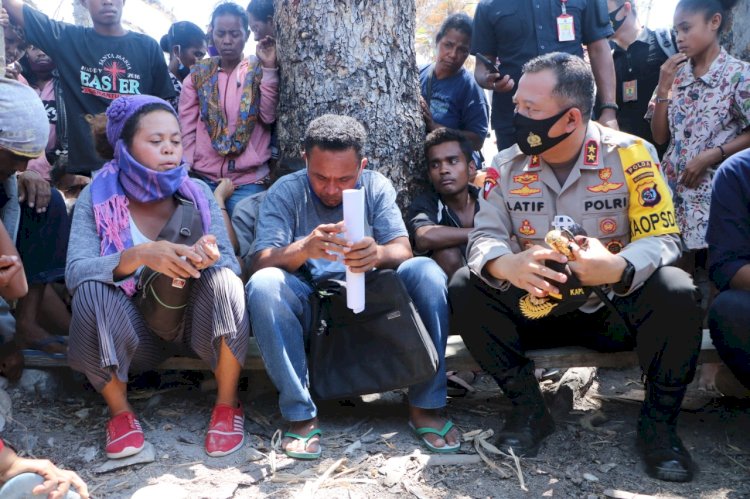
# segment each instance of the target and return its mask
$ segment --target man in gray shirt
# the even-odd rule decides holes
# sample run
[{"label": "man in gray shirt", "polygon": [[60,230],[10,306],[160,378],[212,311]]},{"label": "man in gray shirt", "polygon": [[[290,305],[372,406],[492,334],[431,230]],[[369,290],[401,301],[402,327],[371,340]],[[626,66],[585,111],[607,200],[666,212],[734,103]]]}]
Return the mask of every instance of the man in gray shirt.
[{"label": "man in gray shirt", "polygon": [[[431,259],[424,257],[413,258],[407,232],[396,202],[396,191],[382,174],[366,169],[367,159],[361,156],[366,134],[363,126],[354,119],[342,116],[326,115],[311,121],[306,133],[305,147],[306,170],[285,176],[270,189],[261,207],[251,271],[255,271],[247,285],[248,309],[253,329],[269,375],[280,393],[280,410],[290,427],[281,446],[290,457],[312,459],[320,456],[320,433],[316,407],[309,393],[305,340],[312,314],[310,299],[313,289],[311,281],[342,277],[347,267],[354,272],[367,272],[375,268],[394,268],[404,283],[432,339],[438,354],[439,366],[437,373],[429,380],[409,388],[410,425],[418,429],[424,445],[441,452],[458,450],[459,432],[438,413],[446,405],[446,386],[444,357],[448,328],[447,280],[444,272]],[[366,223],[365,238],[356,244],[346,240],[343,227],[342,190],[362,187],[365,191]]]}]

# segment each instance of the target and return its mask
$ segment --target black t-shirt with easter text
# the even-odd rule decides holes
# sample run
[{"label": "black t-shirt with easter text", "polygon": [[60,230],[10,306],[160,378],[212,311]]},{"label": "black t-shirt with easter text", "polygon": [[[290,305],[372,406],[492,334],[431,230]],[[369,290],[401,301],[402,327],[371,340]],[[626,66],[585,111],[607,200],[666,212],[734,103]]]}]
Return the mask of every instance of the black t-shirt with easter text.
[{"label": "black t-shirt with easter text", "polygon": [[104,112],[113,99],[125,95],[146,94],[168,99],[174,96],[174,90],[162,52],[156,41],[146,35],[130,32],[122,36],[102,36],[93,29],[55,21],[44,14],[28,6],[24,6],[24,21],[27,40],[47,54],[55,63],[59,71],[66,105],[69,146],[69,161],[68,172],[87,174],[101,167],[104,161],[96,154],[90,128],[84,117]]}]

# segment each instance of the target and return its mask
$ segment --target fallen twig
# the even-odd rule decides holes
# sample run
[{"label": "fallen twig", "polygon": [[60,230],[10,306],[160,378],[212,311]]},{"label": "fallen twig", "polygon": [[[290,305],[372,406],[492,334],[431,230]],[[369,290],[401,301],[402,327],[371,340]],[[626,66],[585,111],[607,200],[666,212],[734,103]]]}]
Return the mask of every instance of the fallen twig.
[{"label": "fallen twig", "polygon": [[485,455],[482,444],[481,444],[479,439],[474,439],[474,446],[479,456],[491,470],[495,471],[501,478],[506,479],[510,478],[510,474],[508,473],[492,461],[489,457]]},{"label": "fallen twig", "polygon": [[346,458],[342,458],[333,463],[315,482],[307,482],[300,494],[299,498],[313,498],[318,490],[327,481],[331,474],[343,464],[346,460]]},{"label": "fallen twig", "polygon": [[520,459],[514,453],[512,448],[509,447],[509,452],[514,462],[516,471],[520,486],[521,490],[528,492],[528,489],[525,484],[522,471],[520,464]]},{"label": "fallen twig", "polygon": [[645,495],[619,490],[612,489],[608,489],[604,491],[604,495],[609,498],[614,499],[656,499],[656,496],[649,495]]},{"label": "fallen twig", "polygon": [[475,454],[449,454],[439,455],[435,454],[427,455],[421,454],[423,455],[416,456],[417,461],[423,466],[458,466],[478,464],[482,462],[481,458]]},{"label": "fallen twig", "polygon": [[750,467],[747,466],[741,463],[727,453],[720,449],[719,452],[725,457],[730,460],[738,466],[746,471],[750,471]]},{"label": "fallen twig", "polygon": [[410,485],[406,482],[402,482],[402,486],[406,492],[407,492],[413,495],[418,499],[429,499],[424,494],[415,487]]}]

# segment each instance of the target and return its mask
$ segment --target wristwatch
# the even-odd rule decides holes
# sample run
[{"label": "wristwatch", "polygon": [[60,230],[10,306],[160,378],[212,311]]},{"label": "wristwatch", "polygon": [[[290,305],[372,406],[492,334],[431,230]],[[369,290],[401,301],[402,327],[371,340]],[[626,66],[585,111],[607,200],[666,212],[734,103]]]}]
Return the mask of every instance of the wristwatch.
[{"label": "wristwatch", "polygon": [[612,286],[613,291],[618,294],[625,294],[630,288],[632,284],[633,280],[635,276],[635,267],[630,261],[626,260],[626,266],[623,272],[619,281]]},{"label": "wristwatch", "polygon": [[611,103],[602,103],[599,107],[600,112],[604,110],[605,109],[611,109],[615,111],[616,113],[619,109],[619,106],[615,103],[609,102]]}]

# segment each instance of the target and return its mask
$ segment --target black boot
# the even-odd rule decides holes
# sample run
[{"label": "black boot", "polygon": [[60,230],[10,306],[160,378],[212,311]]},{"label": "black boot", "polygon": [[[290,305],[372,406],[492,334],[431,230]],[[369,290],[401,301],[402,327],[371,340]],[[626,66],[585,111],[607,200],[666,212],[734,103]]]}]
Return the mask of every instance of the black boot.
[{"label": "black boot", "polygon": [[649,476],[665,481],[684,482],[692,480],[694,466],[689,453],[676,433],[676,421],[686,390],[686,386],[672,387],[666,387],[653,382],[647,382],[646,397],[639,417],[637,429],[637,445]]},{"label": "black boot", "polygon": [[554,422],[545,404],[537,381],[533,374],[533,364],[531,368],[526,367],[508,372],[508,376],[496,380],[505,394],[510,400],[513,406],[511,414],[506,421],[503,430],[499,432],[495,446],[502,451],[507,452],[510,446],[517,456],[533,457],[537,455],[542,440],[553,432],[555,428]]}]

